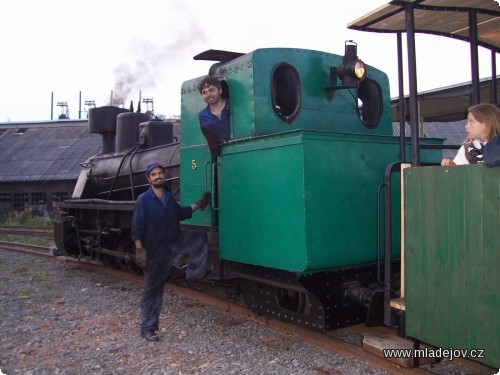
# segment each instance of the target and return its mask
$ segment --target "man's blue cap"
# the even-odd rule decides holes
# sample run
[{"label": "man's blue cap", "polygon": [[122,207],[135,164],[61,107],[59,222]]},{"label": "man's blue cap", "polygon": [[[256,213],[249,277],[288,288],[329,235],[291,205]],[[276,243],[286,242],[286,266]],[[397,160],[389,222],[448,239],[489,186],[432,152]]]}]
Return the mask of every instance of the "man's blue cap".
[{"label": "man's blue cap", "polygon": [[149,177],[149,174],[154,168],[159,167],[163,169],[163,168],[160,164],[156,163],[154,163],[149,165],[148,165],[146,170],[145,173],[146,177]]}]

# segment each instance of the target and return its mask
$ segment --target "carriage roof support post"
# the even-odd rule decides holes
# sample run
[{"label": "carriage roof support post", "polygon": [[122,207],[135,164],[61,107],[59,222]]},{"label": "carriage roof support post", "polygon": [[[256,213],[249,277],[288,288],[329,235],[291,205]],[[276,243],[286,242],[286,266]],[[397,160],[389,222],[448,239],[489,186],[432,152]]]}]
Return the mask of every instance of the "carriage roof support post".
[{"label": "carriage roof support post", "polygon": [[470,48],[471,70],[472,93],[471,102],[472,105],[479,104],[480,100],[479,84],[478,51],[478,43],[477,20],[477,11],[473,9],[468,11],[469,19],[469,30]]},{"label": "carriage roof support post", "polygon": [[405,163],[406,155],[406,150],[405,141],[406,135],[405,116],[405,112],[404,105],[405,107],[404,93],[403,70],[403,64],[402,41],[402,33],[398,31],[397,36],[397,46],[398,68],[398,78],[399,98],[398,109],[399,113],[400,129],[400,161]]},{"label": "carriage roof support post", "polygon": [[497,85],[496,72],[496,53],[492,48],[491,53],[491,61],[492,71],[491,92],[491,103],[493,104],[497,104],[497,93],[496,89]]},{"label": "carriage roof support post", "polygon": [[51,92],[51,107],[50,116],[50,120],[53,120],[53,108],[54,96],[54,92]]},{"label": "carriage roof support post", "polygon": [[409,101],[410,109],[411,144],[411,162],[412,166],[420,166],[419,139],[419,124],[418,101],[417,81],[416,62],[415,34],[414,15],[412,4],[405,4],[405,26],[407,37],[408,63],[409,86],[410,102]]},{"label": "carriage roof support post", "polygon": [[79,91],[79,100],[78,115],[78,119],[81,119],[82,107],[82,93],[83,92]]}]

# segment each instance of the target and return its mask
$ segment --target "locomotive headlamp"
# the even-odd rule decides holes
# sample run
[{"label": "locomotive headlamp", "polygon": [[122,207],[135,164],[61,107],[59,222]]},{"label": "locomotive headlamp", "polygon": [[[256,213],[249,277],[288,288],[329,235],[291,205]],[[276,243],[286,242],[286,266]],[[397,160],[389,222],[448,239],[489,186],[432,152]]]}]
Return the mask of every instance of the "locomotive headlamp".
[{"label": "locomotive headlamp", "polygon": [[[333,96],[333,91],[337,89],[356,88],[358,87],[361,80],[365,78],[367,69],[365,63],[357,57],[357,44],[352,41],[346,41],[345,50],[345,55],[344,55],[341,63],[336,67],[330,67],[330,85],[326,89],[327,97],[331,100]],[[341,81],[341,85],[339,86],[337,81],[339,77]]]},{"label": "locomotive headlamp", "polygon": [[366,66],[363,61],[359,60],[357,60],[354,67],[354,73],[358,79],[364,78],[364,77],[366,73]]}]

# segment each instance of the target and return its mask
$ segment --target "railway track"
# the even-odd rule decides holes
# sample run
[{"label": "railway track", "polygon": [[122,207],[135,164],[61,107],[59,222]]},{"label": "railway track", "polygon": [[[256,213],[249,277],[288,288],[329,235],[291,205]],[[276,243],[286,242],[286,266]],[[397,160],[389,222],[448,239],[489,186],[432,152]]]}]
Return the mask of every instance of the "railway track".
[{"label": "railway track", "polygon": [[53,238],[53,229],[48,227],[40,227],[30,226],[32,227],[24,226],[14,226],[0,225],[0,235],[12,235],[36,237],[40,237]]},{"label": "railway track", "polygon": [[53,257],[51,252],[51,248],[44,246],[40,246],[21,243],[16,242],[0,241],[0,248],[5,250],[16,251],[36,255]]},{"label": "railway track", "polygon": [[[204,293],[202,289],[207,288],[206,284],[196,285],[189,288],[180,283],[168,283],[167,288],[171,293],[184,296],[200,303],[254,322],[287,335],[292,335],[302,341],[336,354],[355,357],[362,360],[370,366],[387,371],[394,374],[422,374],[430,372],[422,368],[405,368],[402,362],[392,362],[363,348],[360,344],[365,336],[395,336],[395,331],[387,327],[368,328],[363,324],[327,333],[316,332],[269,317],[258,316],[240,303]],[[35,256],[42,256],[57,261],[62,261],[76,267],[100,273],[105,273],[118,278],[130,280],[137,283],[142,283],[142,275],[135,275],[126,271],[112,269],[94,261],[79,260],[71,257],[56,257],[52,255],[52,248],[44,246],[37,246],[19,243],[0,241],[0,249],[19,252]],[[462,362],[468,366],[477,369],[478,373],[484,372],[484,366],[473,362],[463,360]]]}]

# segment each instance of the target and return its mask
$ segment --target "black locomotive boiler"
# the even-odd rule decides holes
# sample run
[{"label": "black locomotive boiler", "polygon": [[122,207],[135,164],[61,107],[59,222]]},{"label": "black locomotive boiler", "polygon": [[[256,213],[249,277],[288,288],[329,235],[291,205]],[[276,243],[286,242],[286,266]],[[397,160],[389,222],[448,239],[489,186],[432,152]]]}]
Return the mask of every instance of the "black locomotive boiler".
[{"label": "black locomotive boiler", "polygon": [[147,165],[157,161],[165,167],[166,183],[170,191],[179,199],[179,155],[180,143],[174,139],[174,123],[157,119],[148,113],[132,112],[125,109],[112,106],[91,108],[89,115],[90,133],[102,134],[102,151],[83,163],[72,197],[62,204],[65,214],[62,220],[55,223],[55,237],[58,254],[64,254],[80,257],[88,257],[108,263],[127,267],[136,270],[131,246],[130,231],[131,217],[136,197],[149,187],[144,175]]}]

